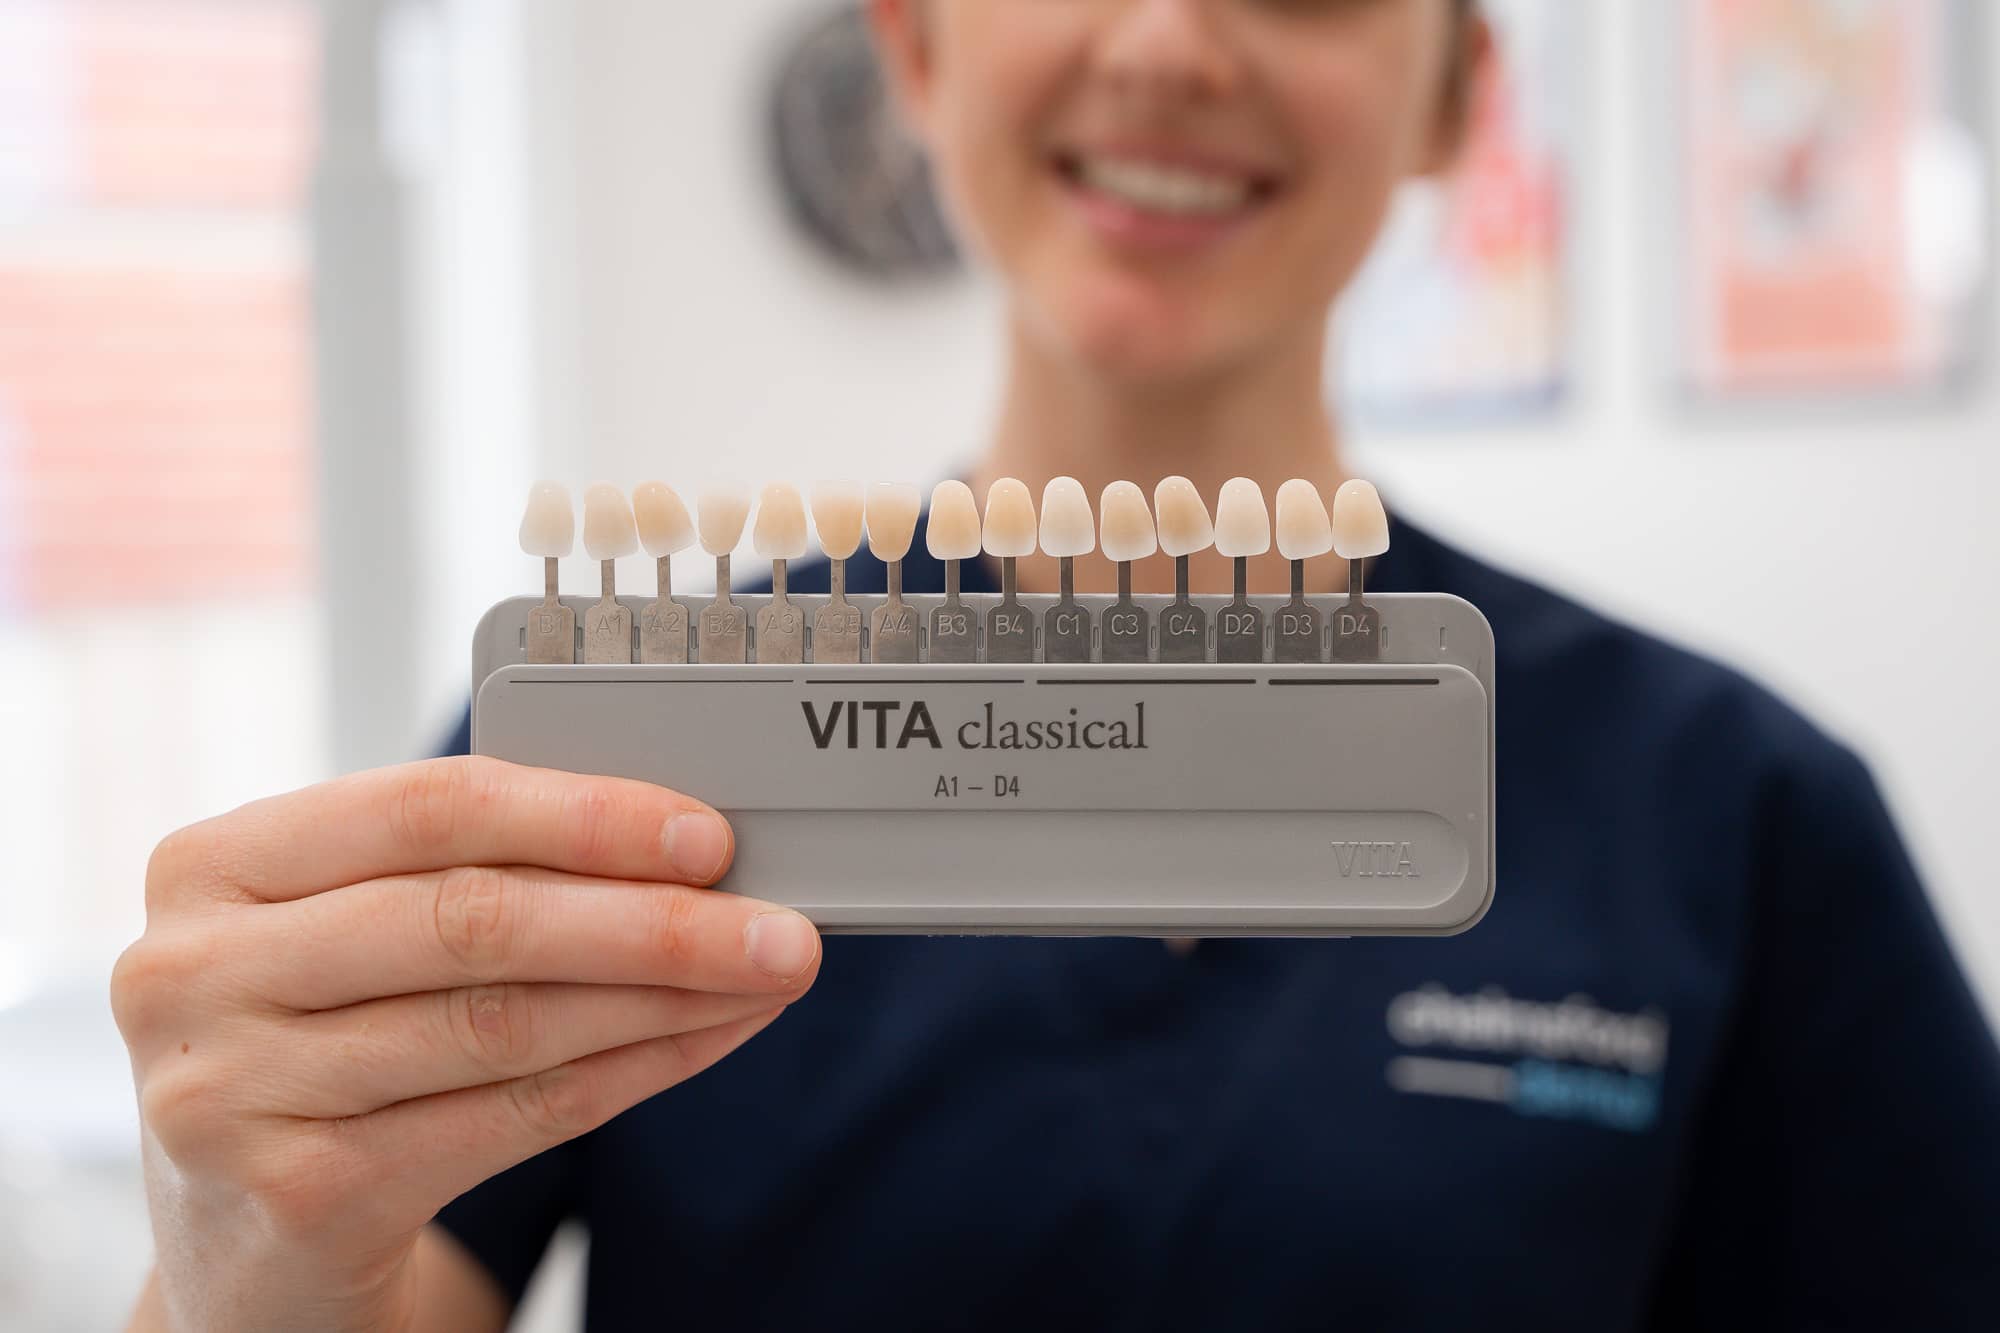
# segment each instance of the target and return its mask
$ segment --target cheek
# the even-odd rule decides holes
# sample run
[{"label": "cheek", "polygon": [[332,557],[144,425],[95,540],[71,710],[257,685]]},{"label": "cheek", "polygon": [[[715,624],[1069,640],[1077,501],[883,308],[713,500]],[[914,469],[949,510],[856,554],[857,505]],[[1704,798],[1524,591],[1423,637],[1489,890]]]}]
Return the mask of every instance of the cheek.
[{"label": "cheek", "polygon": [[1044,6],[1040,11],[971,3],[942,9],[949,16],[935,35],[939,100],[934,109],[931,142],[934,168],[961,238],[1004,269],[1032,239],[1039,209],[1048,206],[1040,149],[1045,121],[1057,100],[1076,40],[1064,6]]}]

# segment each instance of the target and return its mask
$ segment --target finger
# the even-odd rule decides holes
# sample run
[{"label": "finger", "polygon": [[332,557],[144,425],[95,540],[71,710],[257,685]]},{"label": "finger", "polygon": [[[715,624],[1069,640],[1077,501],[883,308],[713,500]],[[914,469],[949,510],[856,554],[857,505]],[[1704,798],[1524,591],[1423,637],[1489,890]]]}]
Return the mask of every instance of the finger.
[{"label": "finger", "polygon": [[270,904],[240,914],[247,982],[256,993],[276,1004],[303,1010],[331,1009],[381,997],[508,981],[644,985],[739,993],[794,994],[808,984],[821,956],[818,934],[804,917],[789,909],[732,894],[679,886],[592,879],[529,867],[474,867],[417,877],[373,881],[290,903]]},{"label": "finger", "polygon": [[507,984],[393,997],[310,1015],[287,1027],[285,1045],[267,1059],[293,1097],[291,1113],[320,1119],[359,1115],[414,1098],[504,1081],[575,1061],[593,1053],[669,1035],[694,1032],[770,1012],[773,998],[644,986]]},{"label": "finger", "polygon": [[191,863],[155,868],[155,875],[188,874],[220,878],[227,886],[270,901],[299,898],[365,880],[467,865],[529,864],[603,877],[709,884],[722,876],[733,854],[733,836],[721,816],[697,800],[649,783],[516,766],[488,758],[460,757],[371,771],[252,804],[169,839],[167,857]]},{"label": "finger", "polygon": [[517,1079],[406,1101],[351,1120],[332,1122],[360,1160],[374,1163],[380,1188],[394,1191],[400,1217],[412,1225],[429,1219],[439,1206],[502,1170],[598,1126],[633,1105],[706,1069],[773,1022],[782,1009],[695,1032],[667,1036],[607,1051]]}]

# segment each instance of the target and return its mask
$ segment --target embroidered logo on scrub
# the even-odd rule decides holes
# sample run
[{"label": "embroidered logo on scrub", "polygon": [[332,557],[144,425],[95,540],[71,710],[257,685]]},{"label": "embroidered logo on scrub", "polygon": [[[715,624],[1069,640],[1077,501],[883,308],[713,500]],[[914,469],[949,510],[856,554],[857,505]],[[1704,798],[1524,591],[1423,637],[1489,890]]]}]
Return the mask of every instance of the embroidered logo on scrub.
[{"label": "embroidered logo on scrub", "polygon": [[1587,1121],[1631,1133],[1650,1129],[1657,1117],[1661,1078],[1667,1058],[1669,1023],[1657,1008],[1627,1014],[1602,1008],[1588,996],[1575,995],[1553,1002],[1519,999],[1492,985],[1472,994],[1456,994],[1435,983],[1395,996],[1386,1013],[1388,1033],[1406,1051],[1389,1061],[1387,1082],[1399,1092],[1493,1102],[1522,1115]]}]

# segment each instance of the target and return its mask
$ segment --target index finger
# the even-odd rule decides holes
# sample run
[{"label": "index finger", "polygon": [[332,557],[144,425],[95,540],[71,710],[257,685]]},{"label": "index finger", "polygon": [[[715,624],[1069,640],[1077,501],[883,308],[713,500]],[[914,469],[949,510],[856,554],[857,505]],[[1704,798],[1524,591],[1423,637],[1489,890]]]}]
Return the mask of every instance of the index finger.
[{"label": "index finger", "polygon": [[197,828],[204,869],[232,886],[267,901],[291,900],[370,880],[465,866],[529,865],[603,878],[708,885],[721,877],[733,857],[733,835],[725,819],[705,804],[669,789],[638,781],[523,767],[484,757],[457,757],[374,770],[245,806]]}]

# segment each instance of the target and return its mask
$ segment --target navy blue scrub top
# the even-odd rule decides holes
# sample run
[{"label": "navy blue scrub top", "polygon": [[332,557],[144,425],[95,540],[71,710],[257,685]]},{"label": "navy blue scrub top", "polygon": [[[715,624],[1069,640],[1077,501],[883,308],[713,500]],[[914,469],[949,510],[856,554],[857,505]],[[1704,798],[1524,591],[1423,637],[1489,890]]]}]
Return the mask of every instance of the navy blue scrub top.
[{"label": "navy blue scrub top", "polygon": [[[1495,905],[1480,926],[1451,939],[1205,940],[1185,958],[1148,939],[829,937],[817,985],[765,1032],[709,1071],[466,1193],[438,1218],[517,1300],[557,1224],[576,1217],[590,1230],[586,1318],[591,1329],[1463,1329],[1830,1328],[1935,1330],[2000,1328],[2000,1056],[1871,781],[1857,757],[1746,679],[1480,563],[1400,520],[1371,588],[1457,593],[1485,611],[1497,640],[1499,874]],[[905,575],[912,591],[943,587],[920,530]],[[880,592],[884,569],[866,554],[849,563],[850,589]],[[794,591],[825,591],[828,570],[818,561],[789,571]],[[986,566],[969,562],[967,590],[993,590]]]}]

